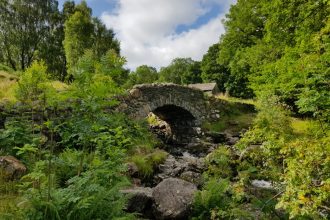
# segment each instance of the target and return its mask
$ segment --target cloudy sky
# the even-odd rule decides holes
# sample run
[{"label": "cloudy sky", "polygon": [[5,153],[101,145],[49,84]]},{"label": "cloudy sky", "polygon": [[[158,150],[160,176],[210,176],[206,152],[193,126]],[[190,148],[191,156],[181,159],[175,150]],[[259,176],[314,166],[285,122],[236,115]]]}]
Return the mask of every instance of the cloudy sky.
[{"label": "cloudy sky", "polygon": [[[93,9],[93,15],[98,17],[110,28],[114,29],[116,36],[121,41],[121,54],[127,58],[127,67],[133,70],[138,66],[145,64],[158,68],[168,65],[175,57],[190,57],[195,60],[200,60],[207,50],[209,46],[217,42],[224,29],[221,20],[228,11],[231,4],[235,4],[235,0],[87,0],[88,5]],[[64,0],[60,0],[59,3],[63,4]],[[81,1],[76,0],[77,3]]]}]

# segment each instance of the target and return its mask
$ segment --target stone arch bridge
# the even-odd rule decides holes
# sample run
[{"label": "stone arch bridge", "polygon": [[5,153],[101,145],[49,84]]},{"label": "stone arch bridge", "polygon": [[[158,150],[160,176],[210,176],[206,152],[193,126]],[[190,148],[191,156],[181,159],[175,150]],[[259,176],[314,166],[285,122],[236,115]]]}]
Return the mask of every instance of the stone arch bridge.
[{"label": "stone arch bridge", "polygon": [[[134,86],[127,96],[117,97],[119,101],[119,105],[115,109],[111,108],[106,110],[123,112],[135,119],[145,119],[151,113],[155,114],[160,119],[166,122],[171,132],[171,139],[178,143],[187,143],[191,142],[193,137],[199,137],[201,133],[201,125],[206,121],[211,121],[218,120],[224,115],[229,114],[235,109],[241,109],[250,111],[251,107],[244,104],[231,103],[208,96],[200,90],[185,86],[173,84],[143,84]],[[27,109],[23,110],[18,107],[6,108],[6,106],[0,104],[0,129],[4,128],[5,122],[7,117],[11,117],[15,115],[21,115],[25,111],[30,111]],[[62,109],[63,118],[70,116],[70,109]],[[36,112],[34,120],[39,120],[43,117],[41,113]]]},{"label": "stone arch bridge", "polygon": [[125,113],[137,119],[142,119],[147,117],[151,113],[155,114],[160,119],[164,121],[169,125],[172,135],[172,139],[178,142],[190,142],[189,138],[198,136],[200,132],[200,128],[204,120],[208,119],[210,115],[210,111],[206,95],[200,90],[184,86],[173,84],[143,84],[134,86],[132,90],[130,90],[129,95],[123,99],[117,109],[117,110]]}]

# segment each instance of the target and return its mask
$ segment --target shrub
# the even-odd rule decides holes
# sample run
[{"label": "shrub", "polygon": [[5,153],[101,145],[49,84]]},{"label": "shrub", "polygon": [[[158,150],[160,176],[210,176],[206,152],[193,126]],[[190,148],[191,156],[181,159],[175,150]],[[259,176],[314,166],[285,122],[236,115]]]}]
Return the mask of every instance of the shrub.
[{"label": "shrub", "polygon": [[233,163],[234,163],[230,150],[224,146],[221,146],[217,148],[217,149],[207,156],[206,160],[205,160],[208,167],[207,174],[208,177],[227,178],[231,178],[233,174],[232,167]]},{"label": "shrub", "polygon": [[[123,210],[125,205],[126,199],[119,191],[123,186],[127,186],[129,182],[123,174],[125,171],[125,166],[122,165],[125,154],[123,150],[117,147],[99,145],[97,150],[93,154],[93,159],[86,170],[68,180],[65,188],[58,188],[53,178],[47,178],[49,172],[47,168],[47,161],[39,161],[36,167],[31,173],[24,177],[25,180],[24,187],[26,187],[24,194],[25,201],[20,204],[26,204],[26,206],[22,206],[24,216],[28,219],[87,219],[113,219],[123,217],[132,218],[132,215],[126,214]],[[105,154],[100,152],[106,152]]]},{"label": "shrub", "polygon": [[238,203],[232,198],[232,188],[229,181],[225,179],[220,179],[212,178],[206,184],[202,191],[197,192],[194,203],[193,208],[193,219],[197,220],[219,219],[254,219],[254,216],[250,212],[246,210]]},{"label": "shrub", "polygon": [[136,154],[132,156],[130,160],[137,166],[139,174],[144,178],[146,178],[150,177],[154,173],[154,169],[160,164],[164,162],[167,157],[168,153],[162,150],[157,149],[155,150],[151,150],[151,152],[150,153],[142,154]]}]

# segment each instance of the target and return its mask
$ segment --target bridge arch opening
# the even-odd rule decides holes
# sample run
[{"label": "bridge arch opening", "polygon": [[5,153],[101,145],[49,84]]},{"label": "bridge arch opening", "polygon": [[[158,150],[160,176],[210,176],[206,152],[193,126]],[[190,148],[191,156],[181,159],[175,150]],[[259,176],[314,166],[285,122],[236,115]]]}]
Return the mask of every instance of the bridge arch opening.
[{"label": "bridge arch opening", "polygon": [[195,116],[189,111],[179,106],[168,104],[170,105],[165,105],[158,107],[151,111],[153,117],[155,117],[155,121],[158,122],[151,126],[152,129],[158,136],[161,139],[166,143],[171,144],[183,144],[191,142],[192,137],[196,136],[196,127],[197,125]]}]

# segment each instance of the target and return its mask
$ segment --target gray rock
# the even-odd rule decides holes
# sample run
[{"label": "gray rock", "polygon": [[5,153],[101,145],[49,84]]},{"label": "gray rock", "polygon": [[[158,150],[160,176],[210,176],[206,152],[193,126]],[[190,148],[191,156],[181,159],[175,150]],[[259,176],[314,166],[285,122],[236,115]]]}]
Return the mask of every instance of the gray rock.
[{"label": "gray rock", "polygon": [[240,138],[236,137],[229,137],[226,144],[229,145],[234,145],[238,142]]},{"label": "gray rock", "polygon": [[134,187],[134,188],[123,190],[121,192],[128,195],[129,198],[127,204],[126,208],[128,212],[132,212],[145,213],[149,211],[152,205],[152,188],[144,187]]},{"label": "gray rock", "polygon": [[131,163],[127,163],[127,172],[129,176],[134,177],[138,177],[138,171],[139,171],[137,166],[133,163],[129,162]]},{"label": "gray rock", "polygon": [[141,91],[139,89],[135,88],[133,88],[133,89],[129,91],[130,95],[135,98],[139,98],[141,95]]},{"label": "gray rock", "polygon": [[206,166],[203,159],[201,158],[196,157],[192,155],[187,152],[184,152],[182,157],[179,160],[180,163],[184,166],[186,171],[188,171],[201,172],[205,170]]},{"label": "gray rock", "polygon": [[198,187],[202,185],[203,183],[203,181],[201,173],[190,171],[185,171],[187,172],[183,172],[180,176],[180,178],[184,180],[194,184]]},{"label": "gray rock", "polygon": [[164,180],[165,179],[172,177],[181,177],[181,174],[185,172],[190,171],[194,173],[202,173],[206,168],[206,166],[203,159],[201,158],[196,157],[192,155],[185,151],[181,157],[176,158],[171,155],[169,155],[164,163],[158,166],[159,173],[154,176],[154,183],[157,184]]},{"label": "gray rock", "polygon": [[194,199],[194,195],[197,190],[196,186],[193,184],[183,180],[175,178],[168,178],[163,181],[157,185],[154,189],[152,194],[154,201],[153,209],[154,215],[157,219],[187,219],[190,212],[192,204]]},{"label": "gray rock", "polygon": [[271,182],[270,181],[260,180],[252,180],[251,183],[251,185],[257,188],[270,189],[274,189],[274,188]]},{"label": "gray rock", "polygon": [[207,132],[206,135],[210,137],[211,137],[212,141],[212,142],[217,143],[224,143],[227,139],[227,134],[223,132]]},{"label": "gray rock", "polygon": [[184,171],[185,165],[176,160],[172,155],[169,155],[163,164],[161,164],[158,166],[159,172],[158,174],[154,176],[154,183],[157,184],[166,179],[170,177],[177,177]]},{"label": "gray rock", "polygon": [[6,179],[11,180],[18,179],[20,178],[26,173],[27,169],[19,160],[12,156],[1,156],[0,159],[0,168],[2,171]]}]

